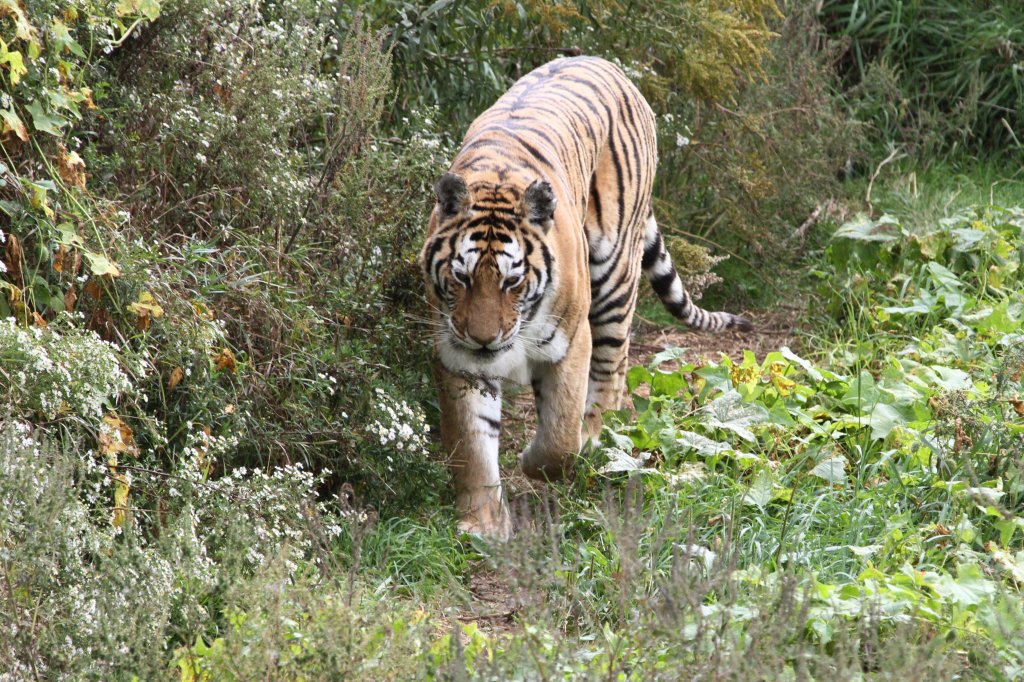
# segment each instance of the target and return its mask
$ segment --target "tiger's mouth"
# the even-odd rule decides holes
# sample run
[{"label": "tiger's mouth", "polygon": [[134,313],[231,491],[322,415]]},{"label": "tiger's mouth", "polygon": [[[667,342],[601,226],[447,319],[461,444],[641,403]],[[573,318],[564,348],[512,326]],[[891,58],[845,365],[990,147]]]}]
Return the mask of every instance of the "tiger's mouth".
[{"label": "tiger's mouth", "polygon": [[497,348],[493,349],[484,348],[474,349],[465,349],[475,357],[479,359],[485,360],[497,357],[511,349],[514,344],[514,339]]}]

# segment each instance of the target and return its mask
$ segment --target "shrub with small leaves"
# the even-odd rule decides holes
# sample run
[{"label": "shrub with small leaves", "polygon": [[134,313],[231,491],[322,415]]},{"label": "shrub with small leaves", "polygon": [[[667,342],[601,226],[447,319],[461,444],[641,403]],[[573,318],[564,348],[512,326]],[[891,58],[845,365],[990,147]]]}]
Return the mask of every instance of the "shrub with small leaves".
[{"label": "shrub with small leaves", "polygon": [[0,400],[10,405],[16,405],[29,416],[37,415],[52,420],[64,416],[72,416],[97,421],[117,398],[132,389],[132,384],[120,365],[116,347],[102,340],[93,332],[76,328],[70,316],[66,315],[55,323],[44,327],[35,326],[27,328],[18,327],[12,317],[0,322]]}]

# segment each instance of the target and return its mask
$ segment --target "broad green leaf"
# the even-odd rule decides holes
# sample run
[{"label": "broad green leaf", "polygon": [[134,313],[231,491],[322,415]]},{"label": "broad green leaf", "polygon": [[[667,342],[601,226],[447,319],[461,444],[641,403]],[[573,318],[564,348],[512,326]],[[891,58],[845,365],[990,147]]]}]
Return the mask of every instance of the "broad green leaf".
[{"label": "broad green leaf", "polygon": [[676,397],[680,390],[687,387],[687,383],[683,376],[676,372],[665,372],[655,371],[651,380],[651,394],[656,396],[658,395],[670,397]]},{"label": "broad green leaf", "polygon": [[871,242],[887,242],[894,241],[899,238],[899,223],[893,216],[884,215],[877,220],[872,220],[865,215],[858,215],[857,217],[839,227],[833,235],[832,239],[847,239]]},{"label": "broad green leaf", "polygon": [[632,392],[641,384],[649,384],[652,378],[651,372],[646,368],[642,366],[634,366],[627,371],[626,380],[628,390]]},{"label": "broad green leaf", "polygon": [[893,406],[883,403],[879,403],[875,405],[867,419],[867,424],[872,428],[872,438],[881,440],[887,437],[896,426],[904,424],[905,420],[898,410]]},{"label": "broad green leaf", "polygon": [[744,403],[739,393],[731,389],[701,409],[701,413],[705,416],[705,424],[712,428],[719,428],[729,430],[748,442],[756,442],[755,437],[749,426],[766,422],[769,416],[767,411],[763,406],[753,403]]},{"label": "broad green leaf", "polygon": [[665,362],[673,361],[678,362],[682,361],[687,351],[685,348],[673,347],[661,351],[655,354],[651,359],[648,366],[653,370]]},{"label": "broad green leaf", "polygon": [[56,226],[59,234],[59,242],[67,246],[75,246],[80,247],[84,246],[84,242],[81,236],[79,235],[75,226],[70,223],[65,222]]},{"label": "broad green leaf", "polygon": [[693,432],[687,431],[680,431],[676,435],[675,443],[683,448],[697,452],[701,456],[708,457],[720,455],[733,449],[729,443],[714,440]]},{"label": "broad green leaf", "polygon": [[610,473],[642,470],[644,464],[650,457],[650,453],[643,453],[638,457],[634,457],[626,452],[617,448],[606,448],[603,453],[608,457],[608,462],[597,471],[600,473]]},{"label": "broad green leaf", "polygon": [[774,496],[774,482],[772,474],[767,468],[763,468],[758,474],[748,490],[744,495],[743,500],[744,504],[752,505],[762,509],[770,503]]},{"label": "broad green leaf", "polygon": [[935,373],[934,383],[942,389],[949,391],[969,390],[973,388],[974,384],[969,374],[961,370],[942,366],[932,366],[930,369]]},{"label": "broad green leaf", "polygon": [[56,136],[61,136],[60,127],[66,124],[66,121],[54,117],[48,114],[36,100],[25,107],[31,116],[34,128],[37,130]]},{"label": "broad green leaf", "polygon": [[839,485],[846,483],[846,470],[847,462],[844,456],[830,456],[818,462],[812,469],[810,473],[832,484]]},{"label": "broad green leaf", "polygon": [[795,354],[788,346],[783,346],[779,351],[784,358],[804,369],[813,380],[819,382],[823,380],[823,375],[808,361]]},{"label": "broad green leaf", "polygon": [[982,577],[979,566],[971,564],[962,564],[959,569],[957,579],[944,574],[937,577],[930,585],[939,595],[961,606],[976,606],[986,598],[995,593],[996,588],[993,582]]}]

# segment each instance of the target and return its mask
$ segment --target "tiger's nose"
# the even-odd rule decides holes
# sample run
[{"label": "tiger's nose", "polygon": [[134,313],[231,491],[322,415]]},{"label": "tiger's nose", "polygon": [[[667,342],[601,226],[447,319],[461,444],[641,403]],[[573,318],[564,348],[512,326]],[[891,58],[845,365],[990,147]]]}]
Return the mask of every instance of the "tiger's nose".
[{"label": "tiger's nose", "polygon": [[482,332],[475,330],[471,331],[467,331],[467,337],[472,341],[478,344],[483,348],[490,349],[497,346],[500,338],[500,334],[498,331],[490,332]]}]

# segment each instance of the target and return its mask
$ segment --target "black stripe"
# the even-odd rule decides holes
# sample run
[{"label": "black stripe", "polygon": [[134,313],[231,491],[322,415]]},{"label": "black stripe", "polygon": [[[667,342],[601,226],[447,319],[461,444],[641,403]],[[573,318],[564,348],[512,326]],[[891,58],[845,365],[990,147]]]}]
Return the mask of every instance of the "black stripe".
[{"label": "black stripe", "polygon": [[641,267],[646,271],[650,270],[653,266],[661,260],[659,257],[661,254],[662,240],[659,233],[657,240],[649,245],[645,246],[641,263]]},{"label": "black stripe", "polygon": [[616,347],[621,347],[625,342],[625,338],[618,338],[605,336],[593,339],[592,345],[595,347],[603,346]]},{"label": "black stripe", "polygon": [[669,295],[672,285],[677,278],[677,275],[673,269],[650,279],[650,284],[658,296],[663,300]]}]

